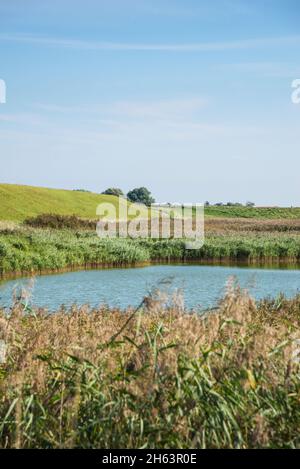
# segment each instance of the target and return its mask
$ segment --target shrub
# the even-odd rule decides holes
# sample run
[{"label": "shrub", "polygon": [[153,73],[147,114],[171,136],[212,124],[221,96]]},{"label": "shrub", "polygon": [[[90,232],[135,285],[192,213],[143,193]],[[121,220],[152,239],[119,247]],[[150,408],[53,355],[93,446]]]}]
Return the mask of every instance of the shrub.
[{"label": "shrub", "polygon": [[119,188],[109,188],[102,192],[102,194],[107,195],[113,195],[119,197],[125,196],[124,195],[123,191]]},{"label": "shrub", "polygon": [[96,221],[92,220],[83,219],[73,215],[46,214],[42,214],[35,217],[26,219],[23,224],[34,227],[41,228],[64,229],[64,228],[77,230],[80,229],[85,229],[96,230]]}]

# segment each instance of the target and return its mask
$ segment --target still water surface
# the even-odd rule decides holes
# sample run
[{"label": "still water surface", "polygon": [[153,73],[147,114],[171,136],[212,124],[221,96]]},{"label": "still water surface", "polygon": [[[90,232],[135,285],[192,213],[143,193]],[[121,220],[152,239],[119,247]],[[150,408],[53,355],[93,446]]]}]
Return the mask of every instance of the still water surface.
[{"label": "still water surface", "polygon": [[[79,305],[88,304],[93,307],[102,304],[124,308],[130,305],[135,307],[151,289],[156,288],[166,292],[171,296],[177,289],[181,289],[184,299],[184,303],[187,308],[202,309],[214,307],[225,292],[226,284],[229,278],[235,277],[241,287],[248,290],[252,296],[258,299],[278,296],[281,292],[290,297],[300,292],[300,270],[272,269],[194,265],[154,265],[140,268],[130,268],[90,270],[51,275],[36,276],[31,304],[55,310],[61,305],[69,306],[76,303]],[[0,283],[0,306],[11,306],[14,289],[19,292],[22,287],[28,287],[30,280],[25,278]]]}]

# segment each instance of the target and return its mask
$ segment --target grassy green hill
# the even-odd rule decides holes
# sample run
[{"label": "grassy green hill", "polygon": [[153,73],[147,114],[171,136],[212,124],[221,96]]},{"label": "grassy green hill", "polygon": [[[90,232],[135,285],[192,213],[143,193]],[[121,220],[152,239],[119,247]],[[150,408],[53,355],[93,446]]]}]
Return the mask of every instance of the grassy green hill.
[{"label": "grassy green hill", "polygon": [[[99,203],[104,202],[118,203],[116,197],[87,192],[83,192],[67,190],[8,184],[0,184],[0,220],[16,221],[18,222],[22,221],[26,218],[45,213],[52,213],[64,215],[70,215],[74,214],[80,217],[96,219],[96,208]],[[209,207],[205,209],[206,216],[215,217],[227,217],[256,218],[277,219],[281,218],[292,219],[300,219],[300,208],[282,208],[272,207],[268,208],[228,207]]]},{"label": "grassy green hill", "polygon": [[74,214],[84,218],[96,218],[96,208],[99,203],[104,202],[109,202],[116,203],[118,199],[114,196],[102,195],[94,193],[65,190],[28,186],[8,184],[0,184],[0,220],[23,221],[25,218],[35,216],[44,213],[53,213],[65,215],[70,215]]}]

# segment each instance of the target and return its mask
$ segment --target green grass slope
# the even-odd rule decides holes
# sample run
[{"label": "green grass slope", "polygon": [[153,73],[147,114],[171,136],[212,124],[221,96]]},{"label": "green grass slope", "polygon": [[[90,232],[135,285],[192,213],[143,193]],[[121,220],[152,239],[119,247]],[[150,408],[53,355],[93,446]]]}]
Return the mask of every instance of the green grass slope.
[{"label": "green grass slope", "polygon": [[[96,206],[103,202],[110,202],[114,204],[118,201],[116,197],[87,192],[83,192],[68,190],[9,184],[0,184],[0,220],[13,221],[20,222],[27,218],[46,213],[52,213],[64,215],[76,215],[80,217],[96,219]],[[277,219],[281,218],[292,219],[300,219],[300,208],[258,207],[251,208],[247,207],[209,207],[205,208],[205,214],[210,217],[225,217],[256,218]]]},{"label": "green grass slope", "polygon": [[108,202],[117,203],[117,198],[114,196],[102,195],[94,193],[74,191],[70,190],[52,189],[38,187],[8,184],[0,184],[0,220],[23,221],[25,218],[35,216],[44,213],[53,213],[65,215],[70,215],[74,214],[84,218],[96,218],[96,209],[98,204],[102,202]]}]

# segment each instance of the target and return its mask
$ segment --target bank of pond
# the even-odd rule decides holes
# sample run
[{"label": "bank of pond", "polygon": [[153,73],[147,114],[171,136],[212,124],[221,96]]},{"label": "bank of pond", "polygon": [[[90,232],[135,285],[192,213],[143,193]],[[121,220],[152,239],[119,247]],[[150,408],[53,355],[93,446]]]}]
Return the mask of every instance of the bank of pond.
[{"label": "bank of pond", "polygon": [[205,244],[199,249],[187,249],[185,240],[176,239],[159,240],[151,239],[99,239],[95,232],[63,230],[47,230],[19,228],[0,232],[0,275],[3,277],[11,275],[49,272],[84,267],[144,265],[153,262],[201,262],[258,264],[263,265],[281,264],[298,265],[300,261],[300,236],[296,234],[248,233],[239,234],[217,235],[208,234],[205,238]]}]

